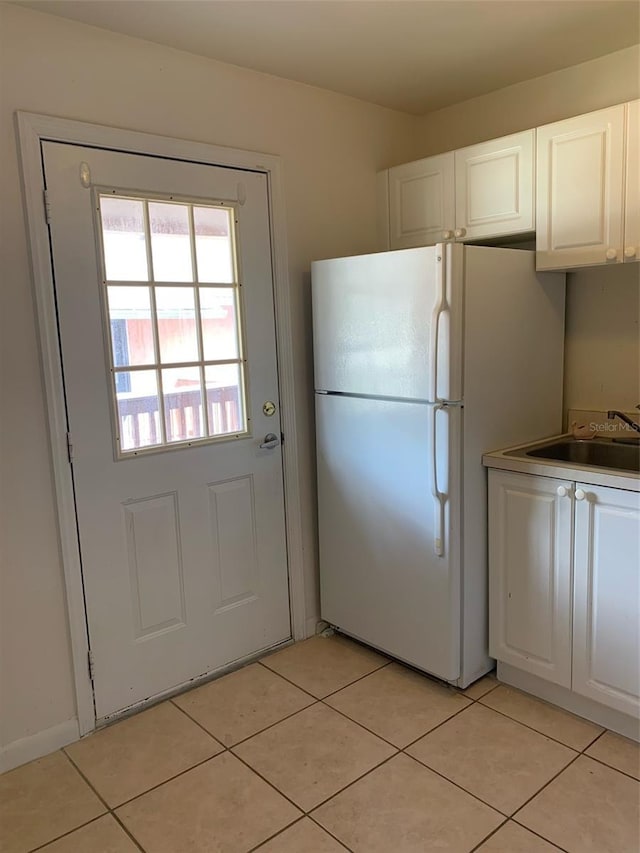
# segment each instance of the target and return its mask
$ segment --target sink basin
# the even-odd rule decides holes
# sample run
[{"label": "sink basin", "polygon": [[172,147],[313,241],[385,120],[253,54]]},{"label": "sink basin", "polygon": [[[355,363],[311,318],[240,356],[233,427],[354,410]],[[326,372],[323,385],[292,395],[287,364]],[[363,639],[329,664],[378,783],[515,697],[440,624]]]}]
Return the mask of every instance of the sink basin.
[{"label": "sink basin", "polygon": [[640,473],[640,445],[618,444],[609,441],[568,439],[529,449],[524,449],[508,454],[577,464],[626,471],[634,473]]}]

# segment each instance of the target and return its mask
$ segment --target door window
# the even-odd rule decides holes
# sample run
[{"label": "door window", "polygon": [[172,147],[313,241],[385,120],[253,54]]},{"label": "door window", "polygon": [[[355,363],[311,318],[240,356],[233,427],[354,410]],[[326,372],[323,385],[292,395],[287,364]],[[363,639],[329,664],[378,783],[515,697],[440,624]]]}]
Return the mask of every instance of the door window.
[{"label": "door window", "polygon": [[104,191],[97,194],[105,312],[117,453],[120,458],[146,451],[235,437],[247,433],[244,355],[234,209],[230,205],[140,197]]}]

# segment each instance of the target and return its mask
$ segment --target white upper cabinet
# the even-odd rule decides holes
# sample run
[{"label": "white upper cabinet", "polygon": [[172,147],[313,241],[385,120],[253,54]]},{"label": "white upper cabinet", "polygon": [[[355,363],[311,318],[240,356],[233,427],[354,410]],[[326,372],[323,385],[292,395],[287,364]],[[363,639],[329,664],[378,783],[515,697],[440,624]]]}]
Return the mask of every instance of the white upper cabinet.
[{"label": "white upper cabinet", "polygon": [[578,483],[576,488],[573,641],[573,691],[637,718],[640,711],[640,634],[639,613],[640,591],[640,494]]},{"label": "white upper cabinet", "polygon": [[388,169],[388,183],[389,249],[409,248],[428,245],[452,238],[455,225],[454,198],[454,152],[450,152]]},{"label": "white upper cabinet", "polygon": [[626,169],[625,194],[624,254],[624,262],[640,261],[640,101],[634,101],[627,105]]},{"label": "white upper cabinet", "polygon": [[534,129],[520,133],[391,168],[379,177],[378,200],[389,222],[388,241],[383,226],[379,228],[382,248],[398,249],[428,245],[449,240],[469,241],[533,232],[535,225],[534,202]]},{"label": "white upper cabinet", "polygon": [[456,203],[455,238],[463,240],[475,240],[531,232],[535,230],[534,186],[535,130],[528,130],[523,132],[471,146],[455,152],[455,183]]},{"label": "white upper cabinet", "polygon": [[617,106],[543,126],[537,130],[537,180],[536,265],[538,270],[555,269],[620,262],[623,257],[623,218],[625,121],[626,105]]}]

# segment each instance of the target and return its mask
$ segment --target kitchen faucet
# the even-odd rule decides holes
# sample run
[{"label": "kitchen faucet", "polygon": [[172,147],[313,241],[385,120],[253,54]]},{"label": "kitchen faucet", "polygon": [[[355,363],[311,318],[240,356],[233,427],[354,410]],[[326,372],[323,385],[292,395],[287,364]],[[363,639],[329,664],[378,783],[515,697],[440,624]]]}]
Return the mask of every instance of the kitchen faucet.
[{"label": "kitchen faucet", "polygon": [[[625,414],[617,410],[609,410],[607,413],[607,419],[612,420],[617,417],[630,427],[630,428],[639,433],[640,433],[640,424],[635,422]],[[640,403],[635,407],[640,410]]]}]

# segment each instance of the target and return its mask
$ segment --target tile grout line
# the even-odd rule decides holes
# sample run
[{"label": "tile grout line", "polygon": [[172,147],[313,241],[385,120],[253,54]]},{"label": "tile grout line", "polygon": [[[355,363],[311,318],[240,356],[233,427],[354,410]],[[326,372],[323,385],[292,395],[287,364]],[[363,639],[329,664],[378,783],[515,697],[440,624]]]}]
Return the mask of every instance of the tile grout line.
[{"label": "tile grout line", "polygon": [[231,756],[232,755],[254,774],[257,776],[279,795],[285,799],[301,813],[295,820],[283,827],[280,831],[282,831],[298,821],[304,816],[306,816],[307,813],[302,807],[296,803],[287,795],[278,789],[276,785],[265,777],[240,756],[230,751]]},{"label": "tile grout line", "polygon": [[390,665],[394,661],[388,660],[385,663],[358,677],[342,685],[335,690],[321,696],[316,696],[307,689],[294,682],[288,677],[277,671],[272,669],[261,661],[257,661],[272,673],[277,675],[293,686],[313,697],[317,701],[322,701],[349,687],[359,682]]},{"label": "tile grout line", "polygon": [[[283,722],[311,708],[322,701],[316,699],[307,705],[292,712],[281,719],[269,724],[263,728],[227,746],[218,741],[216,737],[211,735],[216,741],[222,745],[225,750],[229,751],[245,743],[255,737],[273,728]],[[194,718],[190,716],[188,712],[183,709],[181,709],[188,718],[202,727]]]},{"label": "tile grout line", "polygon": [[219,752],[206,758],[156,784],[115,806],[109,810],[115,815],[116,810],[128,805],[166,784],[175,780],[195,769],[219,757],[230,750],[224,748]]},{"label": "tile grout line", "polygon": [[306,815],[303,814],[293,822],[284,827],[249,849],[248,853],[253,853],[261,848],[301,822],[305,819]]},{"label": "tile grout line", "polygon": [[[518,823],[520,825],[527,829],[530,829],[516,819],[516,815],[520,813],[529,803],[543,792],[546,788],[579,759],[582,753],[577,753],[571,761],[550,779],[533,795],[526,800],[513,814],[511,819]],[[550,839],[544,839],[548,841]]]},{"label": "tile grout line", "polygon": [[316,811],[336,797],[344,792],[349,788],[361,781],[369,775],[377,770],[401,754],[400,751],[396,751],[394,754],[389,756],[335,792],[317,804],[313,806],[310,810],[305,812],[305,815],[311,818],[320,826],[324,829],[320,823],[314,818],[312,813]]},{"label": "tile grout line", "polygon": [[98,798],[103,805],[106,811],[111,812],[111,808],[104,798],[86,776],[84,772],[80,769],[76,763],[67,752],[65,748],[60,751],[63,753],[70,764],[81,777],[92,791]]},{"label": "tile grout line", "polygon": [[226,749],[225,744],[209,731],[197,720],[193,717],[183,708],[170,699],[169,702],[181,713],[189,720],[197,726],[204,732],[219,746],[223,749]]},{"label": "tile grout line", "polygon": [[585,752],[581,753],[584,757],[593,761],[606,768],[622,775],[640,785],[640,779],[632,775],[597,758]]},{"label": "tile grout line", "polygon": [[348,845],[332,832],[322,825],[312,814],[308,814],[307,816],[309,820],[310,820],[324,832],[325,832],[331,837],[339,844],[349,853],[356,853]]},{"label": "tile grout line", "polygon": [[138,848],[143,853],[145,853],[144,849],[141,844],[135,837],[132,833],[115,812],[112,811],[111,814],[118,824],[126,834]]},{"label": "tile grout line", "polygon": [[475,846],[471,849],[470,853],[475,853],[489,840],[493,837],[504,827],[509,823],[509,817],[501,823],[490,833],[486,836]]},{"label": "tile grout line", "polygon": [[532,829],[517,821],[512,818],[512,822],[517,826],[522,828],[526,830],[547,843],[557,848],[562,853],[572,853],[568,849],[563,847],[540,834],[538,831]]},{"label": "tile grout line", "polygon": [[510,816],[495,806],[487,802],[474,793],[465,788],[460,784],[447,777],[444,774],[428,765],[423,761],[403,751],[400,752],[405,756],[436,775],[445,781],[457,788],[464,793],[508,820]]},{"label": "tile grout line", "polygon": [[342,847],[349,853],[355,853],[332,833],[323,827],[308,813],[303,813],[294,823],[290,824],[262,841],[256,846],[251,848],[249,853],[257,853],[269,843],[273,841],[291,829],[305,820],[309,820],[337,842]]},{"label": "tile grout line", "polygon": [[478,701],[477,704],[488,710],[493,711],[510,720],[517,723],[527,729],[538,734],[543,737],[566,748],[571,749],[575,752],[580,753],[589,748],[604,732],[597,735],[594,740],[589,742],[586,746],[579,749],[564,742],[535,728],[531,725],[520,720],[503,711],[497,709]]},{"label": "tile grout line", "polygon": [[41,851],[49,845],[69,836],[75,832],[97,822],[110,814],[110,812],[106,812],[98,816],[73,828],[70,830],[47,841],[42,844],[32,848],[29,848],[28,853],[36,853],[36,851]]},{"label": "tile grout line", "polygon": [[475,700],[470,700],[470,704],[461,708],[446,719],[442,721],[419,737],[412,741],[402,748],[403,752],[416,745],[421,740],[434,732],[459,715],[468,710],[473,706]]},{"label": "tile grout line", "polygon": [[86,784],[90,787],[108,810],[108,812],[125,833],[143,853],[144,853],[142,846],[138,842],[129,830],[123,823],[115,812],[115,809],[110,807],[106,801],[87,777],[63,748],[63,751],[68,760],[77,771],[81,777],[85,780]]},{"label": "tile grout line", "polygon": [[402,752],[412,746],[420,740],[457,716],[461,713],[469,708],[470,704],[463,707],[454,712],[444,720],[434,726],[426,731],[417,738],[404,746],[399,746],[388,740],[383,736],[369,728],[360,721],[350,716],[345,712],[329,704],[324,699],[318,701],[329,709],[334,711],[394,748],[395,749]]}]

